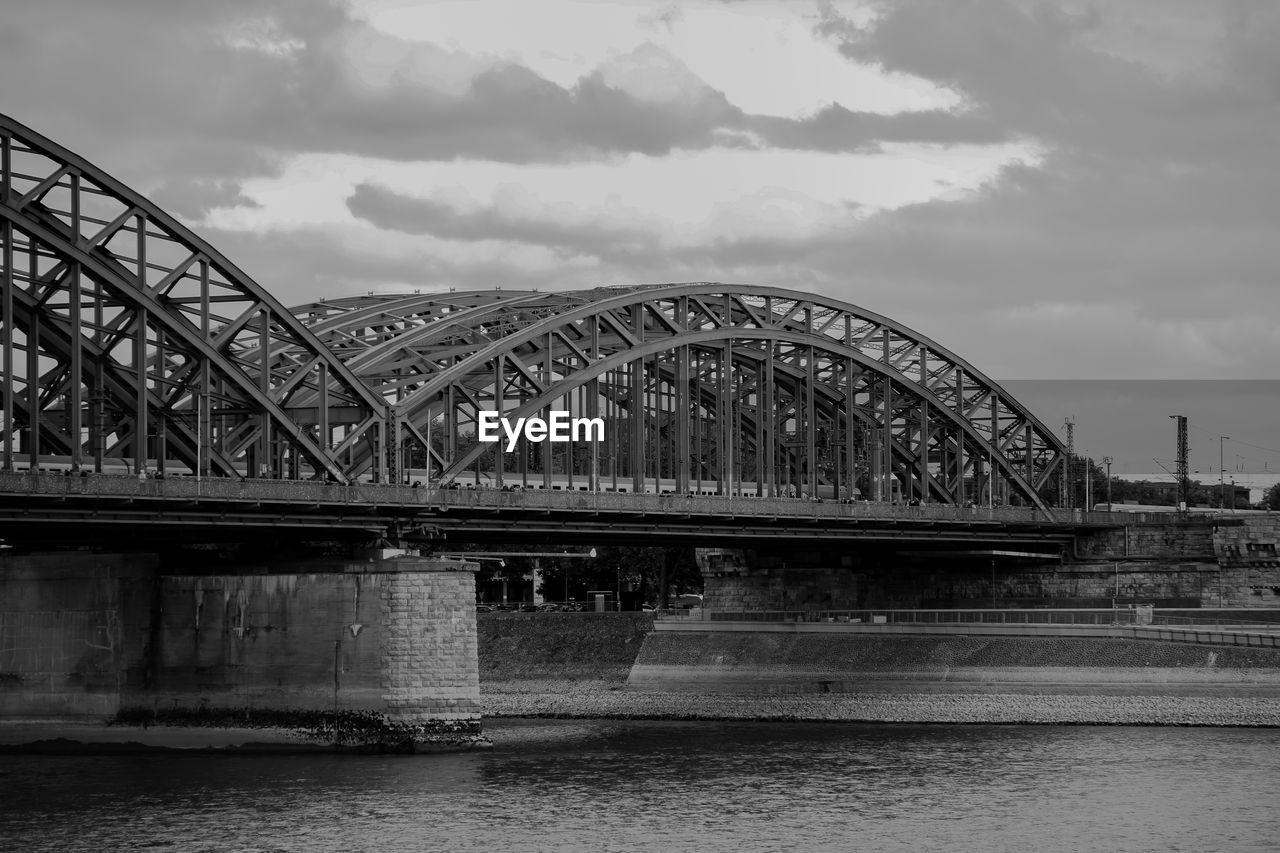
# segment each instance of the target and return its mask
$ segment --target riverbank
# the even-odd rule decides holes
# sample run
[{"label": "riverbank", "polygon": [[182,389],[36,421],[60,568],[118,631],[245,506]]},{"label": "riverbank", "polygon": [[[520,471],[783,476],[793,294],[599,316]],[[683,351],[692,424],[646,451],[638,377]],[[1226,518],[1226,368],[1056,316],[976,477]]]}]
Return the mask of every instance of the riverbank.
[{"label": "riverbank", "polygon": [[1276,650],[1209,647],[1180,643],[1064,636],[881,635],[861,633],[787,634],[764,631],[653,631],[651,622],[625,615],[600,614],[585,622],[576,614],[533,614],[480,620],[481,705],[484,718],[525,717],[685,720],[761,720],[980,724],[1235,726],[1280,727],[1280,653]]}]

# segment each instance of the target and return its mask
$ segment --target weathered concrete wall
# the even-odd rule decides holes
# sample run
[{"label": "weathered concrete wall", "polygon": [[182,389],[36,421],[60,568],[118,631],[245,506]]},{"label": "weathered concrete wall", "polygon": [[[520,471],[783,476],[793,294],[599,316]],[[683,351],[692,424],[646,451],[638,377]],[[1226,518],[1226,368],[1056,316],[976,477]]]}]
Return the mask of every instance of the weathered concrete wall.
[{"label": "weathered concrete wall", "polygon": [[273,725],[286,717],[291,720],[369,720],[408,738],[443,730],[478,733],[480,716],[473,564],[403,557],[375,562],[317,562],[329,572],[189,576],[157,575],[155,559],[68,553],[11,558],[0,565],[0,712],[10,716],[113,716],[137,722],[185,720],[188,725],[224,725],[229,711]]},{"label": "weathered concrete wall", "polygon": [[160,577],[154,661],[149,689],[130,692],[130,705],[152,708],[200,706],[317,709],[375,709],[381,705],[380,664],[379,657],[382,627],[379,603],[385,575],[311,573],[295,575]]},{"label": "weathered concrete wall", "polygon": [[142,555],[110,555],[71,551],[51,554],[0,557],[0,716],[50,716],[107,715],[115,712],[130,681],[143,677],[156,558]]}]

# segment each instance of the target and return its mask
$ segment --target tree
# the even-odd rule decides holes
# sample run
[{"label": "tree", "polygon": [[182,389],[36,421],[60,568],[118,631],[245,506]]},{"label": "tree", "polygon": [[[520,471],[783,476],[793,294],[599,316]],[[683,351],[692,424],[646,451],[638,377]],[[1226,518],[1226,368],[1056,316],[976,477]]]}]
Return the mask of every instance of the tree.
[{"label": "tree", "polygon": [[1280,482],[1278,482],[1267,491],[1265,498],[1265,503],[1267,508],[1273,510],[1280,510]]}]

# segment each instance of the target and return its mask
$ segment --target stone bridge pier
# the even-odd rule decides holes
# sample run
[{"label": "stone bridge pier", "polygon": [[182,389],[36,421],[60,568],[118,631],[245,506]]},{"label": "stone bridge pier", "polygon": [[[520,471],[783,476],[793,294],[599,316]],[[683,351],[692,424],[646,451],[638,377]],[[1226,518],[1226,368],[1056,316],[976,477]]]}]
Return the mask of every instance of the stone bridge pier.
[{"label": "stone bridge pier", "polygon": [[413,752],[482,746],[473,564],[383,551],[355,559],[322,559],[270,565],[217,566],[212,573],[179,573],[182,567],[164,566],[156,555],[72,551],[8,556],[0,560],[0,744],[12,743],[14,720],[37,721],[52,731],[65,722],[67,733],[110,724],[110,740],[184,746],[320,747]]}]

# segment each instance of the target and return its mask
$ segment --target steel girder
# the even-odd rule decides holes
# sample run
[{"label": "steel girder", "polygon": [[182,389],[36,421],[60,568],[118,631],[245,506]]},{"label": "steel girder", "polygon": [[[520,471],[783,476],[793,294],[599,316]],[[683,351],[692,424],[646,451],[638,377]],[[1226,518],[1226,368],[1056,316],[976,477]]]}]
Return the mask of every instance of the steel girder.
[{"label": "steel girder", "polygon": [[[1057,503],[1066,450],[1056,436],[998,385],[937,343],[888,319],[840,301],[767,287],[696,283],[551,293],[493,291],[347,299],[294,309],[326,344],[393,406],[393,444],[399,464],[417,462],[447,483],[472,469],[501,483],[563,479],[580,486],[635,489],[645,487],[769,494],[832,494],[954,502]],[[522,445],[510,456],[473,440],[480,410],[518,418],[552,409],[606,418],[608,450]]]},{"label": "steel girder", "polygon": [[[324,477],[347,482],[372,459],[379,472],[389,414],[386,403],[314,337],[300,320],[223,256],[167,214],[90,163],[6,116],[0,116],[0,403],[0,464],[39,466],[53,456],[65,458],[70,468],[127,469],[135,473],[176,469],[225,476]],[[354,464],[350,448],[362,445],[366,451]],[[260,358],[261,350],[277,354],[272,360]]]}]

